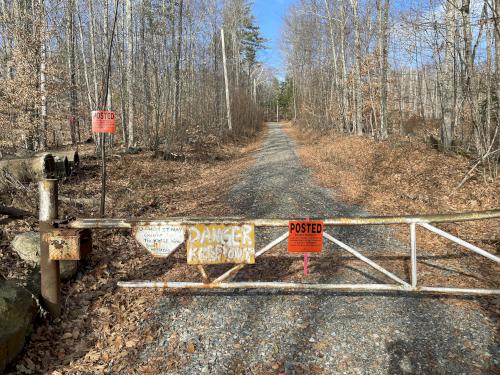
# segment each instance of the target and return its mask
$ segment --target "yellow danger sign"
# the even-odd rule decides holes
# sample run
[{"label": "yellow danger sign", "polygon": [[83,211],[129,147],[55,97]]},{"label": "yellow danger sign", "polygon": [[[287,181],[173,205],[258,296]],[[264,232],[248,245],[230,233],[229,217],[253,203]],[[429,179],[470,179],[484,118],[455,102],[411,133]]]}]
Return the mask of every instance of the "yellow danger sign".
[{"label": "yellow danger sign", "polygon": [[192,265],[209,264],[237,263],[242,264],[255,264],[255,234],[254,225],[249,224],[233,225],[209,224],[198,224],[189,227],[188,232],[189,235],[187,245],[187,263]]}]

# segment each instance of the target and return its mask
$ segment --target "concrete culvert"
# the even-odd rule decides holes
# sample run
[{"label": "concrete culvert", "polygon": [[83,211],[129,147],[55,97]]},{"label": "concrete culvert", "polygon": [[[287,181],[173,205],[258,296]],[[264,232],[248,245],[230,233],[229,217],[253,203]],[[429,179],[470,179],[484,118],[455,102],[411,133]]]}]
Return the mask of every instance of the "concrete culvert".
[{"label": "concrete culvert", "polygon": [[34,157],[5,159],[0,160],[0,169],[21,182],[31,182],[36,181],[42,178],[51,178],[55,177],[56,171],[56,167],[54,157],[50,154],[46,153]]},{"label": "concrete culvert", "polygon": [[54,156],[62,158],[65,157],[67,158],[69,167],[71,171],[78,169],[80,162],[78,151],[72,150],[68,150],[70,151],[59,151],[53,152]]},{"label": "concrete culvert", "polygon": [[58,179],[59,178],[65,178],[71,175],[71,169],[69,164],[68,159],[66,156],[62,157],[56,156],[55,159],[56,171]]}]

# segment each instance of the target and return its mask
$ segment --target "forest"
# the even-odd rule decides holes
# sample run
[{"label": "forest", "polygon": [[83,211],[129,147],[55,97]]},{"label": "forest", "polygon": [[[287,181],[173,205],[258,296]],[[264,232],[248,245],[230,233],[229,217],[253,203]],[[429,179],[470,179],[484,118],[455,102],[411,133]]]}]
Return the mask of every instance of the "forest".
[{"label": "forest", "polygon": [[[69,143],[75,144],[90,139],[91,111],[109,109],[117,113],[119,131],[109,143],[122,145],[128,148],[139,147],[168,150],[185,142],[200,142],[225,135],[232,122],[234,136],[252,135],[263,118],[257,104],[270,99],[261,87],[267,78],[256,56],[265,44],[247,1],[189,0],[174,1],[166,0],[117,1],[73,0],[62,1],[40,0],[2,0],[0,24],[1,71],[0,108],[0,147],[5,150],[21,147],[27,150],[43,150]],[[222,37],[225,33],[226,79],[230,96],[229,121],[226,104]]]},{"label": "forest", "polygon": [[500,308],[500,0],[0,0],[0,374],[135,374],[292,375],[367,374],[498,374],[500,351],[497,325]]},{"label": "forest", "polygon": [[1,147],[5,154],[19,146],[27,150],[42,150],[69,142],[73,144],[90,139],[90,112],[96,109],[112,109],[118,114],[119,132],[108,142],[129,148],[138,146],[168,152],[187,143],[200,143],[229,135],[252,135],[265,115],[267,120],[280,115],[319,130],[332,129],[382,140],[393,134],[406,136],[421,132],[437,148],[470,154],[490,177],[498,174],[500,74],[498,0],[427,0],[404,2],[385,0],[303,0],[292,3],[286,15],[280,44],[286,63],[284,77],[258,59],[259,52],[268,47],[253,16],[250,2],[244,0],[128,1],[98,1],[2,0],[0,24],[1,71],[0,112]]},{"label": "forest", "polygon": [[305,126],[321,130],[332,129],[358,135],[365,135],[382,140],[392,135],[406,136],[420,133],[442,150],[461,152],[471,155],[490,177],[498,175],[500,107],[500,34],[499,15],[500,2],[496,0],[425,0],[413,1],[375,0],[300,0],[293,5],[286,16],[281,46],[287,62],[287,76],[281,87],[280,102],[289,117],[303,121]]}]

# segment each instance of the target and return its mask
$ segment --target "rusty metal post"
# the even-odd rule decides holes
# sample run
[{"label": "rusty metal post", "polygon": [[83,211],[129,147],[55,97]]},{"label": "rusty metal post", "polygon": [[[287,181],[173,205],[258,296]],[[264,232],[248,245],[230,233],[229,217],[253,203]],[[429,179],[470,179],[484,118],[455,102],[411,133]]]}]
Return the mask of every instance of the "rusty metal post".
[{"label": "rusty metal post", "polygon": [[58,218],[58,179],[46,179],[39,182],[39,195],[40,199],[39,210],[40,242],[40,260],[41,282],[41,293],[43,305],[53,317],[59,317],[61,313],[61,294],[59,261],[49,260],[49,244],[48,237],[52,229],[52,221]]}]

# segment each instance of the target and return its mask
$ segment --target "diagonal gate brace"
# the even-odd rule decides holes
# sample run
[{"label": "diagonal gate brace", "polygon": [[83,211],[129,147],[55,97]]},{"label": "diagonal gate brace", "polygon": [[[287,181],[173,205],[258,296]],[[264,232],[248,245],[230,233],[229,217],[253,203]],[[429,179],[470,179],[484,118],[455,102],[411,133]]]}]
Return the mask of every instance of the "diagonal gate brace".
[{"label": "diagonal gate brace", "polygon": [[406,282],[387,270],[363,255],[351,247],[344,243],[338,240],[332,236],[325,232],[324,233],[324,237],[335,244],[347,251],[353,255],[357,258],[379,271],[388,277],[402,285],[407,288],[411,289],[413,287],[408,283]]}]

